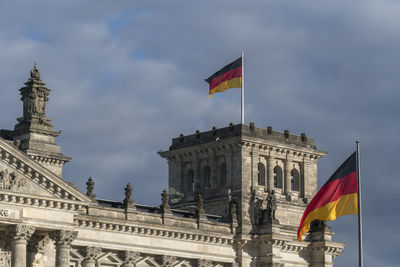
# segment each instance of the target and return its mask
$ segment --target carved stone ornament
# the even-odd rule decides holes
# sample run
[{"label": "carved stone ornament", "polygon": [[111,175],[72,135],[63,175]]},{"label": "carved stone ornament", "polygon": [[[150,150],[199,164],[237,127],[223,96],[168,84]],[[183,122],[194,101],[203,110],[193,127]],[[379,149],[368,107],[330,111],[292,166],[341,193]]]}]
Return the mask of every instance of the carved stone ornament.
[{"label": "carved stone ornament", "polygon": [[92,178],[93,177],[89,177],[87,182],[86,183],[87,187],[87,191],[86,195],[91,198],[94,199],[95,199],[96,195],[94,193],[94,187],[95,183]]},{"label": "carved stone ornament", "polygon": [[198,261],[198,265],[196,266],[201,267],[211,267],[213,266],[212,261],[203,259],[199,259]]},{"label": "carved stone ornament", "polygon": [[177,260],[177,258],[173,256],[163,255],[162,258],[162,264],[161,266],[165,267],[169,267],[173,266],[174,262],[175,264]]},{"label": "carved stone ornament", "polygon": [[31,237],[35,231],[35,229],[34,227],[23,224],[19,224],[17,225],[11,226],[10,232],[11,238],[17,241],[28,241]]},{"label": "carved stone ornament", "polygon": [[133,264],[138,260],[140,259],[140,253],[132,251],[126,251],[122,252],[122,258],[124,262],[124,264]]},{"label": "carved stone ornament", "polygon": [[4,171],[0,171],[0,189],[5,190],[13,190],[15,191],[21,188],[26,186],[26,180],[23,176],[18,175],[14,172],[10,173],[6,168]]},{"label": "carved stone ornament", "polygon": [[62,245],[69,246],[72,242],[72,241],[76,239],[78,235],[78,232],[76,231],[64,230],[60,230],[58,231],[57,231],[50,233],[50,237],[55,241],[57,245]]},{"label": "carved stone ornament", "polygon": [[28,246],[31,252],[40,253],[44,253],[45,247],[52,241],[50,237],[48,236],[42,236],[34,235],[29,242]]},{"label": "carved stone ornament", "polygon": [[85,262],[88,263],[95,263],[96,261],[96,260],[101,253],[101,248],[97,247],[86,247],[84,252],[85,258]]},{"label": "carved stone ornament", "polygon": [[0,266],[11,266],[11,251],[0,251]]}]

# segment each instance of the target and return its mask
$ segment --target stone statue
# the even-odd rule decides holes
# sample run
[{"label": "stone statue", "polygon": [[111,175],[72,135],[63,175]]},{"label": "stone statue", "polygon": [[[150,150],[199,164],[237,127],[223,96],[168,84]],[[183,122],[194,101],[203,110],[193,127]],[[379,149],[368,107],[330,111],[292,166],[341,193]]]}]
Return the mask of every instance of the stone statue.
[{"label": "stone statue", "polygon": [[276,219],[275,214],[275,212],[277,208],[276,199],[274,190],[273,189],[269,195],[268,194],[267,201],[267,212],[269,217],[273,219]]},{"label": "stone statue", "polygon": [[40,72],[38,68],[37,67],[37,63],[34,63],[34,67],[31,71],[30,75],[32,79],[40,79]]}]

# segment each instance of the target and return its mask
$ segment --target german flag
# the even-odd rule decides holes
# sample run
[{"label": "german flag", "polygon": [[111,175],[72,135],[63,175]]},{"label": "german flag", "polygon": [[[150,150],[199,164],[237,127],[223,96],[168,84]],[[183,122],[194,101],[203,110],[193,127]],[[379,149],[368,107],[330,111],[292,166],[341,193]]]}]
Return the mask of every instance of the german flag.
[{"label": "german flag", "polygon": [[357,186],[356,163],[356,152],[354,152],[336,171],[317,193],[307,207],[302,218],[298,229],[297,236],[298,241],[301,242],[303,234],[309,231],[311,223],[315,220],[321,220],[325,221],[330,220],[334,220],[341,216],[351,214],[358,214]]},{"label": "german flag", "polygon": [[242,56],[240,58],[229,64],[224,67],[205,80],[209,85],[209,98],[216,92],[223,92],[230,88],[240,88],[242,85]]}]

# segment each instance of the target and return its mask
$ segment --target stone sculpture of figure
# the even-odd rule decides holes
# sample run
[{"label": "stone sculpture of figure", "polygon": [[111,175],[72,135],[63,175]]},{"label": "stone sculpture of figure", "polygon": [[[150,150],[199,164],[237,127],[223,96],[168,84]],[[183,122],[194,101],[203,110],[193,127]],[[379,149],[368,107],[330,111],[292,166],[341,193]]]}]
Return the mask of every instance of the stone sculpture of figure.
[{"label": "stone sculpture of figure", "polygon": [[8,170],[6,169],[5,171],[1,171],[0,174],[0,189],[10,189],[11,187],[11,181],[9,173],[8,175]]},{"label": "stone sculpture of figure", "polygon": [[273,189],[269,195],[268,194],[267,201],[267,213],[270,218],[275,219],[276,219],[275,214],[275,212],[277,208],[276,199],[274,190]]},{"label": "stone sculpture of figure", "polygon": [[23,100],[24,104],[25,115],[36,115],[36,97],[37,99],[36,93],[36,89],[33,89],[32,92],[25,96]]},{"label": "stone sculpture of figure", "polygon": [[232,220],[236,220],[237,218],[237,203],[235,201],[231,200],[229,204],[229,213]]},{"label": "stone sculpture of figure", "polygon": [[31,78],[36,79],[40,79],[40,72],[38,68],[37,69],[37,65],[38,64],[34,63],[34,67],[31,71]]},{"label": "stone sculpture of figure", "polygon": [[45,105],[44,99],[41,97],[36,97],[35,105],[36,107],[36,111],[37,115],[44,115],[44,111]]}]

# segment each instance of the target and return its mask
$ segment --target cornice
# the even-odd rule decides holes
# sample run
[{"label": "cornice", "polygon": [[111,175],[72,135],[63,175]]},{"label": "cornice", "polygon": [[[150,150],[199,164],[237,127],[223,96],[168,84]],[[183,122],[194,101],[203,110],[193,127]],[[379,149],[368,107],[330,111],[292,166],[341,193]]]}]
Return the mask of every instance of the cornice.
[{"label": "cornice", "polygon": [[14,204],[35,207],[55,209],[70,211],[84,211],[88,206],[79,201],[69,200],[40,196],[26,194],[18,192],[12,192],[4,190],[0,190],[0,203],[5,204]]},{"label": "cornice", "polygon": [[152,225],[148,225],[144,226],[142,222],[141,225],[115,222],[107,221],[97,217],[95,218],[88,218],[83,216],[80,218],[76,217],[74,221],[76,228],[83,228],[101,231],[119,232],[120,233],[133,234],[151,237],[159,237],[178,240],[199,242],[206,243],[211,243],[223,245],[232,245],[233,241],[233,236],[222,235],[214,232],[193,229],[193,231],[181,231],[185,229],[166,229],[155,227]]}]

